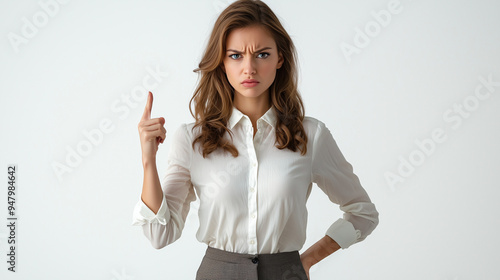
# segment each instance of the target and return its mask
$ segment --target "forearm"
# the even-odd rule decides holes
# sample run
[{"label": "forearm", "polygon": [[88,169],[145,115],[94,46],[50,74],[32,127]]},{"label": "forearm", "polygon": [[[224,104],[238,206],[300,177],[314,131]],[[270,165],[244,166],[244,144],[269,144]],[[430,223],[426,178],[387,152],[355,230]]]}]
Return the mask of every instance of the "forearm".
[{"label": "forearm", "polygon": [[160,208],[163,197],[163,193],[158,175],[156,163],[156,158],[151,159],[143,160],[144,173],[143,186],[142,191],[141,198],[145,205],[147,206],[156,214]]},{"label": "forearm", "polygon": [[302,262],[310,267],[317,263],[334,252],[341,248],[339,244],[333,240],[330,236],[326,235],[324,237],[314,244],[303,253],[302,253],[300,257]]}]

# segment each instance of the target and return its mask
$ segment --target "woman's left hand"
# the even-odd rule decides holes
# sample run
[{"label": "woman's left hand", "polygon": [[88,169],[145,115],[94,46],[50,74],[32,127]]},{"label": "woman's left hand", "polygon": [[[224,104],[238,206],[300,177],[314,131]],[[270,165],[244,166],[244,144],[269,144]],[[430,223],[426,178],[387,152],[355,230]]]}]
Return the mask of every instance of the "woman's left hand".
[{"label": "woman's left hand", "polygon": [[309,273],[309,268],[305,268],[306,273],[307,277],[308,280],[310,280]]},{"label": "woman's left hand", "polygon": [[302,264],[307,276],[307,279],[310,280],[309,274],[310,266],[306,264],[302,258],[301,259]]}]

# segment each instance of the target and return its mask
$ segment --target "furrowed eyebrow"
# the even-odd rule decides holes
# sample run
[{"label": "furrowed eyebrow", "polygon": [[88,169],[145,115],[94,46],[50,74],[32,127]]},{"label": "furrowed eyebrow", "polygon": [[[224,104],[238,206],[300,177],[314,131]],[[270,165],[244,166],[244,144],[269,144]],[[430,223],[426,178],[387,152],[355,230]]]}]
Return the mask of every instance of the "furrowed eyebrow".
[{"label": "furrowed eyebrow", "polygon": [[[273,48],[270,47],[265,47],[261,49],[256,51],[256,52],[260,52],[264,50],[271,49]],[[228,49],[227,52],[231,51],[236,53],[241,54],[242,52],[236,50],[230,49]]]}]

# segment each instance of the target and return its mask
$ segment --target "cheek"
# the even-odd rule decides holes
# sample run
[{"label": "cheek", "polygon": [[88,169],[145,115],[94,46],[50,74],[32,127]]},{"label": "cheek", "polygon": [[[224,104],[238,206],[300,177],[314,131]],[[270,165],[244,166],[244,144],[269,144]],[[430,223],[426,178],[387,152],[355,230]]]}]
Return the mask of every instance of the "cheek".
[{"label": "cheek", "polygon": [[228,80],[232,80],[234,76],[235,71],[230,65],[226,65],[225,68],[225,73],[228,79]]},{"label": "cheek", "polygon": [[267,77],[270,79],[274,80],[276,74],[276,70],[274,66],[275,65],[269,65],[264,68],[262,72]]},{"label": "cheek", "polygon": [[226,67],[226,75],[229,82],[234,88],[235,86],[235,85],[239,83],[239,78],[238,74],[237,69],[234,69],[230,67]]}]

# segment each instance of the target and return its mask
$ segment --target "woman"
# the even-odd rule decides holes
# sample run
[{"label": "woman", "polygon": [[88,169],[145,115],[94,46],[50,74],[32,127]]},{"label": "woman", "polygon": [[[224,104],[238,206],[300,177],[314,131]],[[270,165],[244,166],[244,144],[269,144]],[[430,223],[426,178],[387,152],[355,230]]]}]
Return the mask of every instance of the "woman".
[{"label": "woman", "polygon": [[[191,202],[198,196],[200,200],[199,216],[200,224],[196,238],[208,245],[195,279],[309,279],[310,267],[340,248],[344,249],[366,238],[378,224],[378,213],[349,163],[344,158],[325,123],[304,114],[304,107],[297,88],[296,57],[294,44],[276,16],[266,4],[257,0],[240,0],[229,5],[217,19],[201,62],[195,72],[201,72],[201,79],[190,103],[195,101],[195,122],[181,125],[174,133],[168,157],[167,172],[161,184],[156,167],[156,154],[159,144],[165,140],[164,118],[150,118],[153,97],[150,92],[144,114],[138,126],[143,157],[144,179],[141,197],[134,210],[134,225],[141,225],[147,238],[157,250],[176,241],[181,235]],[[312,186],[315,182],[345,214],[328,228],[324,237],[300,255],[306,236],[307,212],[306,205]]]}]

